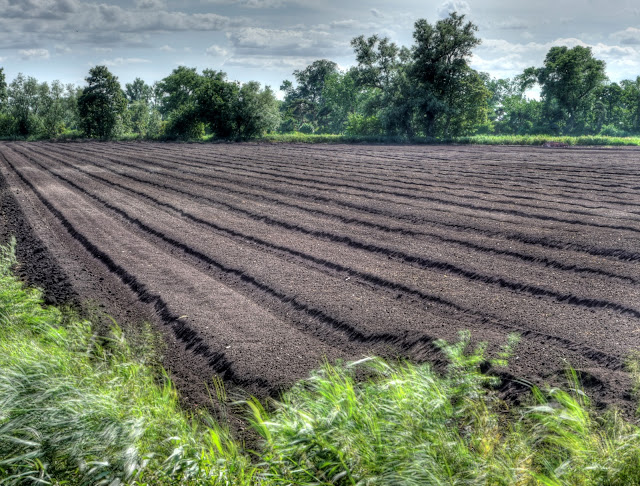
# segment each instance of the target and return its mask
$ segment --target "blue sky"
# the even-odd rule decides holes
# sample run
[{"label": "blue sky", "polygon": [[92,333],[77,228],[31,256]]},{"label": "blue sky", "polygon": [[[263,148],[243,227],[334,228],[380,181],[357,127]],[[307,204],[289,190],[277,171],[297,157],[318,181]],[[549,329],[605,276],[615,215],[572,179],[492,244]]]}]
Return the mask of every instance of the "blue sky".
[{"label": "blue sky", "polygon": [[608,74],[613,81],[640,76],[640,3],[626,0],[549,1],[528,2],[487,0],[452,0],[446,1],[396,0],[392,2],[348,0],[307,1],[303,0],[187,0],[180,2],[165,0],[144,0],[99,2],[80,0],[0,0],[0,63],[10,81],[19,71],[43,81],[58,79],[65,83],[83,84],[89,67],[105,63],[123,84],[139,76],[149,82],[160,80],[181,64],[200,69],[211,68],[225,71],[230,79],[242,81],[257,80],[277,89],[283,79],[292,79],[293,70],[303,68],[315,59],[328,58],[347,68],[355,62],[349,40],[358,35],[381,34],[400,44],[411,45],[413,24],[419,17],[434,22],[453,10],[463,13],[479,27],[478,35],[484,42],[473,52],[472,67],[498,77],[511,77],[531,65],[540,66],[548,49],[554,45],[591,46],[596,57],[606,61]]}]

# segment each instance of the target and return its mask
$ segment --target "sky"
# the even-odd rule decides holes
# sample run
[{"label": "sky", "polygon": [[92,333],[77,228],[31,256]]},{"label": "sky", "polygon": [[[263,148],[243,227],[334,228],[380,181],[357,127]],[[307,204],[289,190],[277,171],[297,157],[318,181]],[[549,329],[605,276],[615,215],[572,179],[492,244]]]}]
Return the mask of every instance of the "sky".
[{"label": "sky", "polygon": [[400,45],[411,46],[414,21],[422,17],[433,23],[456,10],[477,25],[482,44],[474,50],[470,65],[495,77],[512,77],[530,66],[541,66],[549,48],[556,45],[590,46],[595,57],[605,61],[610,80],[634,79],[640,75],[640,2],[629,0],[540,0],[529,2],[515,0],[397,0],[391,1],[331,0],[186,0],[179,2],[167,0],[94,1],[86,0],[0,0],[0,63],[9,82],[20,72],[43,81],[57,80],[82,86],[91,66],[107,65],[123,85],[139,76],[149,83],[160,80],[179,65],[225,71],[230,79],[243,82],[256,80],[277,90],[284,79],[293,79],[292,73],[318,59],[330,59],[345,69],[356,63],[349,40],[361,34],[385,36]]}]

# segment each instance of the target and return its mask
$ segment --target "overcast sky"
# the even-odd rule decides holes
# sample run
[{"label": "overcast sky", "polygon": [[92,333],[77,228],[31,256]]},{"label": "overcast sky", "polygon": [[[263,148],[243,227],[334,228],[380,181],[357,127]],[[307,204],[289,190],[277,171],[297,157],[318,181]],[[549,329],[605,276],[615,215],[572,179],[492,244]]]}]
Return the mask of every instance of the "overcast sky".
[{"label": "overcast sky", "polygon": [[328,58],[345,68],[355,63],[349,40],[358,35],[382,34],[403,45],[411,45],[413,24],[418,17],[434,22],[455,9],[479,26],[478,36],[484,41],[474,52],[472,67],[498,77],[511,77],[531,65],[540,66],[548,49],[553,45],[592,46],[595,57],[605,60],[610,80],[635,79],[640,73],[640,2],[629,0],[538,1],[472,0],[429,1],[425,0],[364,1],[358,0],[186,0],[179,2],[164,0],[109,1],[63,0],[0,0],[0,66],[4,67],[9,82],[19,71],[43,81],[58,79],[66,83],[83,84],[89,68],[98,64],[107,65],[123,84],[139,76],[150,83],[163,78],[179,65],[224,70],[230,79],[242,81],[257,80],[276,89],[284,79],[292,79],[292,72],[317,59]]}]

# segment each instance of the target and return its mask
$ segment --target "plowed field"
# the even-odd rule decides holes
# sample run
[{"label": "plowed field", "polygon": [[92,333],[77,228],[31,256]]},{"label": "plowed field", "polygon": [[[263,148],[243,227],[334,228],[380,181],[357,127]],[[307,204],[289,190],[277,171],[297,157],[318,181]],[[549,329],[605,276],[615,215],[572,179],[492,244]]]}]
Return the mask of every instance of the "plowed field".
[{"label": "plowed field", "polygon": [[629,382],[622,370],[626,356],[640,346],[640,150],[460,147],[221,144],[196,145],[140,143],[12,143],[0,143],[2,235],[18,234],[24,277],[46,289],[50,302],[91,300],[121,321],[151,320],[166,336],[165,362],[188,401],[208,400],[205,383],[218,373],[229,384],[262,395],[275,393],[318,366],[322,359],[353,359],[372,354],[437,360],[433,339],[455,339],[459,329],[470,329],[474,338],[499,346],[512,331],[523,336],[509,373],[536,381],[552,381],[562,374],[566,360],[581,371],[587,387],[601,402],[627,403]]}]

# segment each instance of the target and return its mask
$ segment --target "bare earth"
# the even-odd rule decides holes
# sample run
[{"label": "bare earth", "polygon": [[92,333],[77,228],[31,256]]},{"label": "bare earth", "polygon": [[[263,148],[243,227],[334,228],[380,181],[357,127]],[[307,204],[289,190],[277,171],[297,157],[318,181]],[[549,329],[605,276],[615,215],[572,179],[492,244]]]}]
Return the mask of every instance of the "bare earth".
[{"label": "bare earth", "polygon": [[523,336],[508,373],[537,382],[557,382],[568,362],[581,372],[586,387],[598,403],[630,408],[630,383],[623,369],[625,358],[640,346],[640,151],[631,149],[553,149],[511,147],[282,145],[250,144],[70,143],[0,143],[0,239],[17,234],[24,278],[46,290],[49,302],[75,304],[90,299],[122,322],[151,321],[167,338],[164,362],[187,402],[204,403],[210,399],[205,385],[217,373],[229,385],[260,396],[275,395],[319,365],[324,358],[350,360],[373,354],[439,361],[432,342],[439,337],[454,341],[460,329],[470,329],[474,338],[498,347],[512,331]]}]

